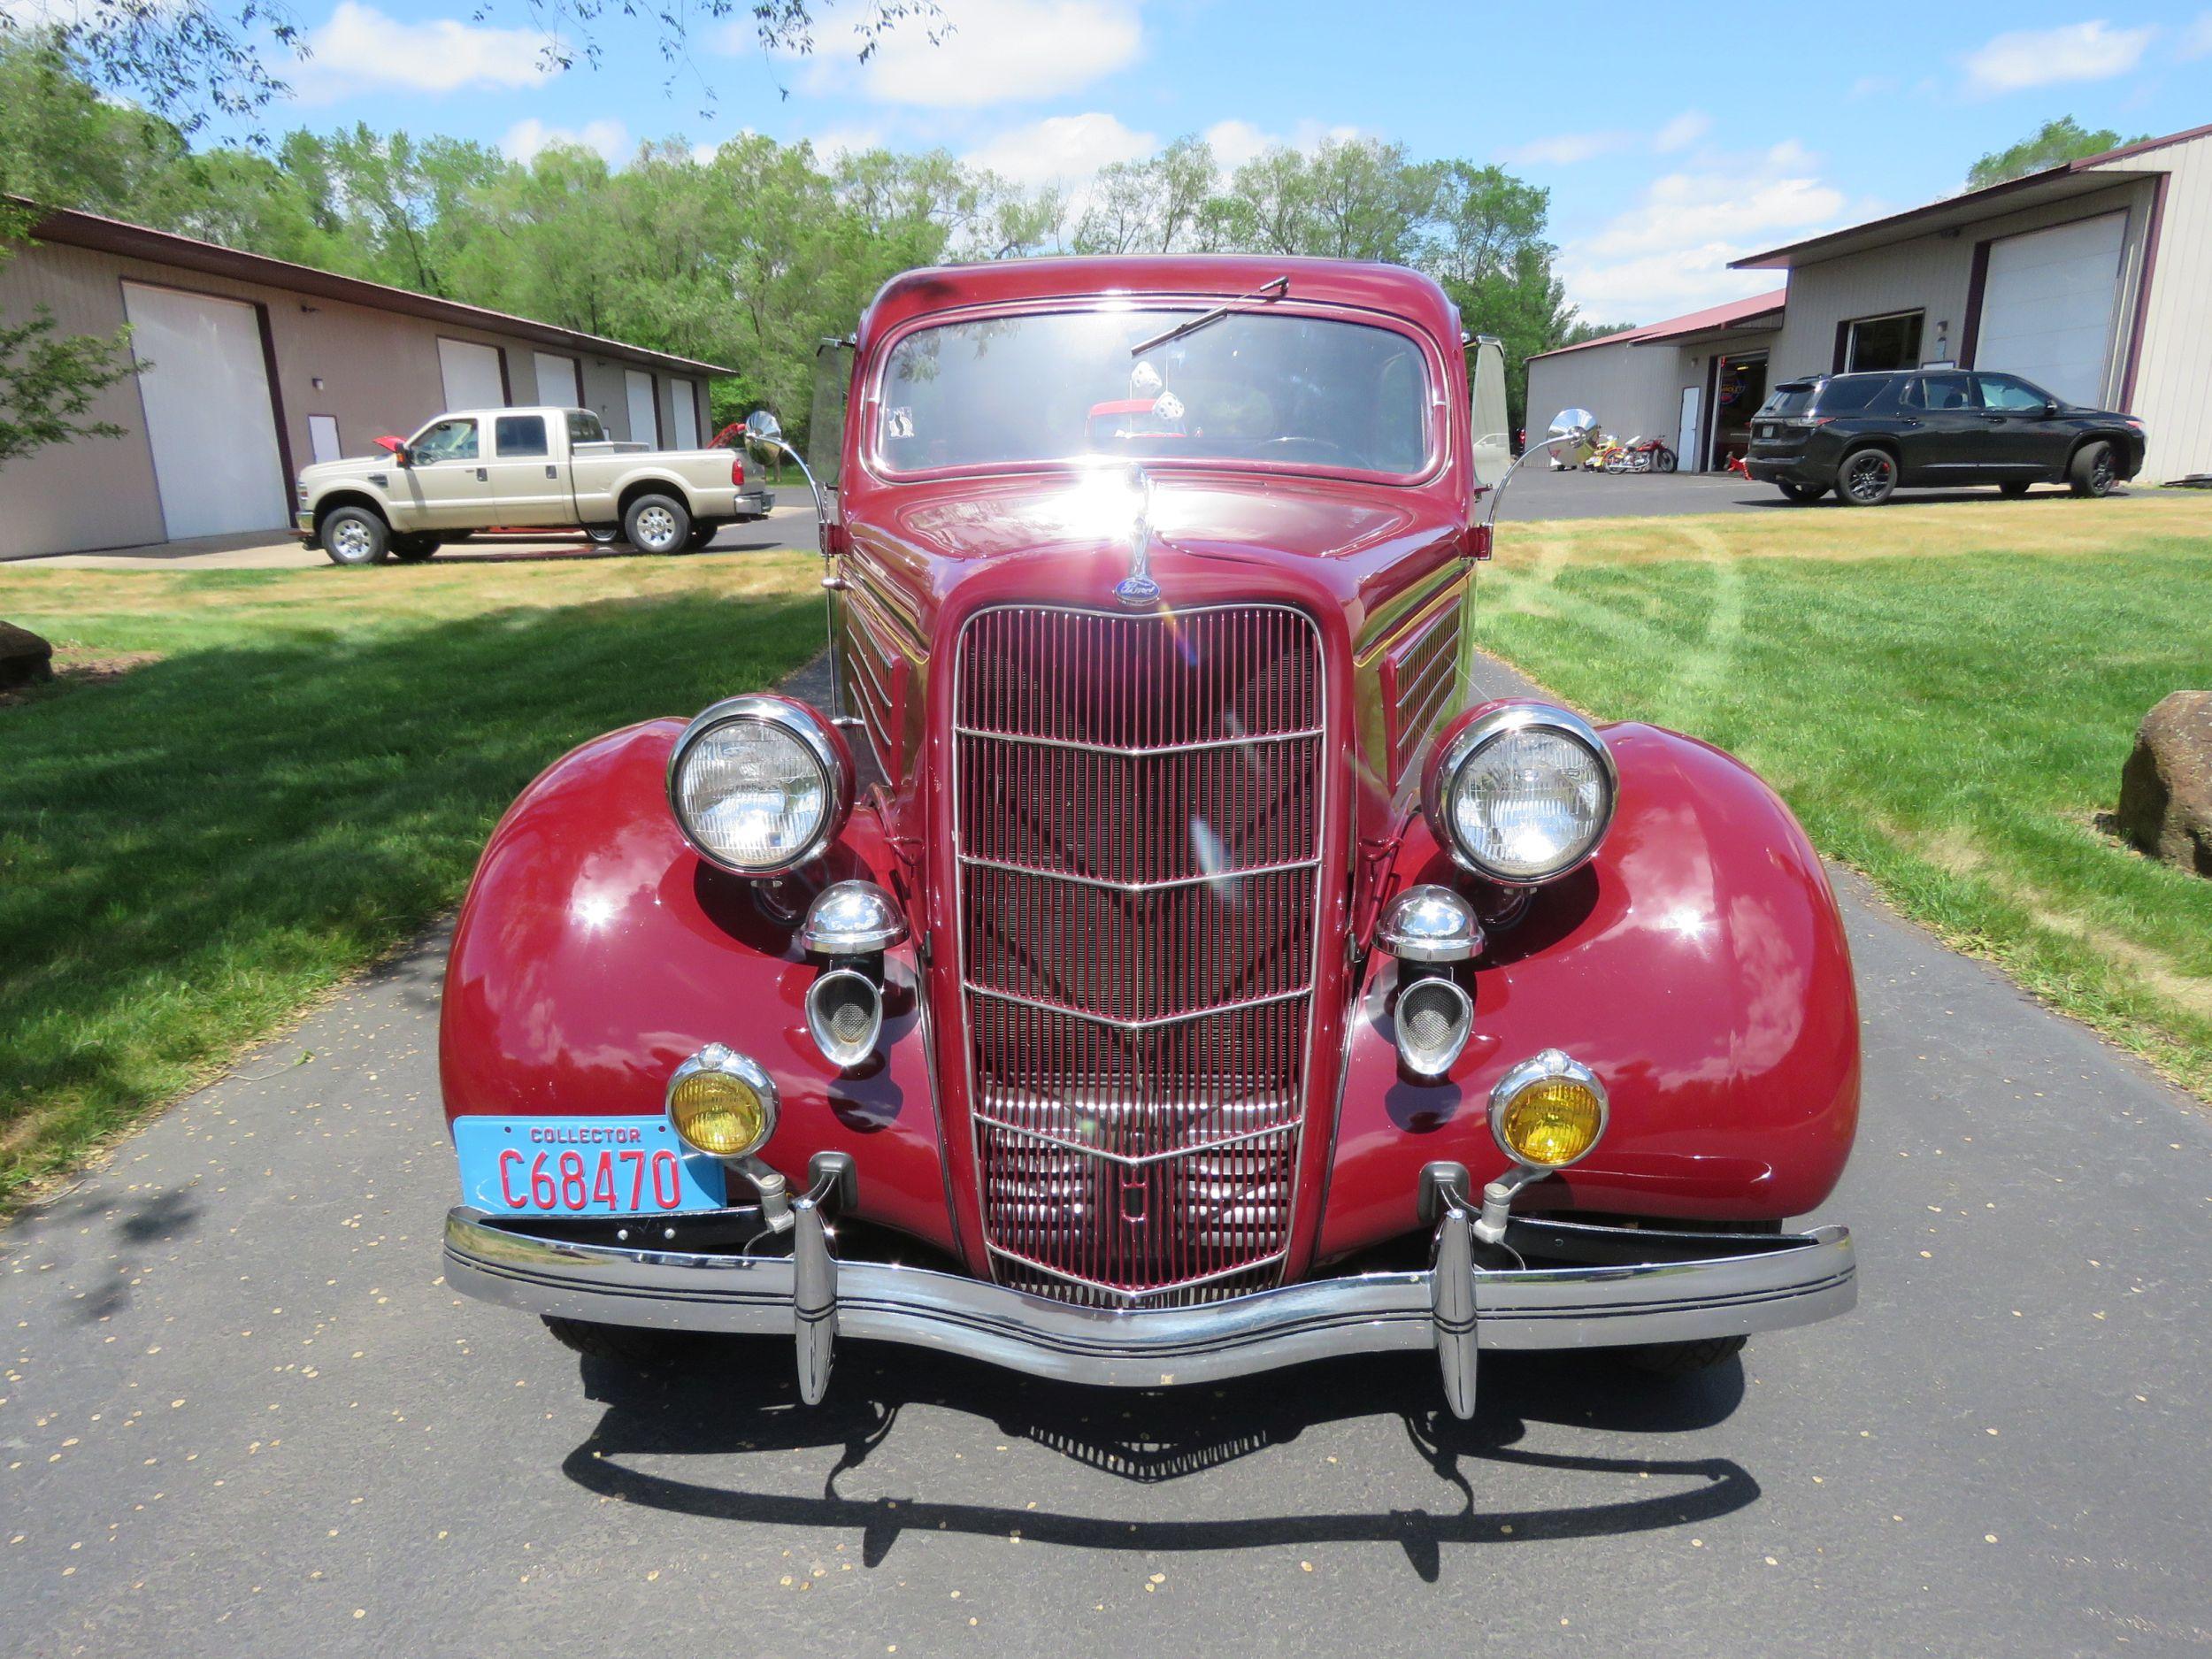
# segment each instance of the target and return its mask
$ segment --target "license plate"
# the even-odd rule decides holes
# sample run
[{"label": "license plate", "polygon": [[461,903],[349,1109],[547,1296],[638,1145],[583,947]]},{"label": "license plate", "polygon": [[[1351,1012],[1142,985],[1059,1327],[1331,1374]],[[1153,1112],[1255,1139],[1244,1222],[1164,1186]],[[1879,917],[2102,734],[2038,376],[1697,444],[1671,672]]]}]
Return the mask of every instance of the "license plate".
[{"label": "license plate", "polygon": [[685,1149],[665,1119],[620,1117],[549,1118],[465,1116],[455,1120],[454,1131],[464,1200],[487,1212],[580,1215],[664,1214],[723,1208],[726,1202],[725,1170],[718,1161]]}]

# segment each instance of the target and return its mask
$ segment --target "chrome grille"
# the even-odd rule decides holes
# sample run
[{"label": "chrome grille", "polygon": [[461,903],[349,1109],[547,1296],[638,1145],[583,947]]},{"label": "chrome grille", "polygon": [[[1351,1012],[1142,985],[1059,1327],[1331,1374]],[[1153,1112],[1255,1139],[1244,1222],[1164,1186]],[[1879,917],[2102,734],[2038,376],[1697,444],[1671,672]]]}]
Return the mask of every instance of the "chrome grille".
[{"label": "chrome grille", "polygon": [[1321,649],[1310,618],[1286,607],[1249,606],[1136,617],[1010,606],[979,612],[964,630],[956,681],[954,820],[960,879],[961,959],[984,1236],[1002,1282],[1097,1305],[1165,1305],[1236,1294],[1275,1282],[1288,1244],[1313,990],[1325,746]]}]

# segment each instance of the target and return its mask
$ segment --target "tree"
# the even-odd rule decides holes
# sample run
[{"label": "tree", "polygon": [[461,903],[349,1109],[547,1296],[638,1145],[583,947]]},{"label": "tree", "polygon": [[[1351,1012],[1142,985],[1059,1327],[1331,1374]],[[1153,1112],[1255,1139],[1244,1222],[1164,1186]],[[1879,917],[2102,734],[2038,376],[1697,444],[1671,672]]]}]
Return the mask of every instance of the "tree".
[{"label": "tree", "polygon": [[2085,130],[2070,115],[2046,121],[2033,134],[2004,150],[1983,155],[1969,170],[1966,183],[1968,188],[1979,188],[2137,142],[2148,134],[2125,140],[2113,129]]}]

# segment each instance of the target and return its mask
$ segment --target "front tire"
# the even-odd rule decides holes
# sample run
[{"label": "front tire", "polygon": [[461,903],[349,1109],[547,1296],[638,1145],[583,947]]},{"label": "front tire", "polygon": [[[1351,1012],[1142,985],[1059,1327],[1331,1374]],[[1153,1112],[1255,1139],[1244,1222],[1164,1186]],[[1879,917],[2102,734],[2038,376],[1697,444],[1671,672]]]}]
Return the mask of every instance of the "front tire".
[{"label": "front tire", "polygon": [[583,532],[588,540],[595,545],[603,546],[613,544],[620,539],[621,531],[618,526],[587,526]]},{"label": "front tire", "polygon": [[1797,482],[1789,480],[1779,480],[1777,487],[1788,501],[1800,504],[1809,504],[1822,499],[1828,492],[1828,486]]},{"label": "front tire", "polygon": [[1838,495],[1846,506],[1876,507],[1887,502],[1896,488],[1898,472],[1896,461],[1887,451],[1869,446],[1846,454],[1839,469]]},{"label": "front tire", "polygon": [[335,509],[323,519],[318,535],[327,557],[336,565],[351,567],[373,565],[383,560],[392,549],[389,527],[379,515],[365,508],[348,506]]},{"label": "front tire", "polygon": [[650,554],[669,554],[682,549],[692,530],[691,516],[682,502],[664,495],[652,494],[639,496],[626,510],[624,520],[625,539],[640,551]]},{"label": "front tire", "polygon": [[2076,496],[2098,498],[2108,495],[2116,481],[2116,467],[2111,444],[2102,442],[2095,442],[2085,445],[2076,454],[2069,470],[2069,485]]},{"label": "front tire", "polygon": [[1666,475],[1676,472],[1678,463],[1677,453],[1671,449],[1663,446],[1655,453],[1655,464],[1657,471]]},{"label": "front tire", "polygon": [[1683,1378],[1712,1369],[1740,1355],[1748,1340],[1744,1334],[1625,1348],[1616,1350],[1621,1363],[1647,1375],[1667,1378]]}]

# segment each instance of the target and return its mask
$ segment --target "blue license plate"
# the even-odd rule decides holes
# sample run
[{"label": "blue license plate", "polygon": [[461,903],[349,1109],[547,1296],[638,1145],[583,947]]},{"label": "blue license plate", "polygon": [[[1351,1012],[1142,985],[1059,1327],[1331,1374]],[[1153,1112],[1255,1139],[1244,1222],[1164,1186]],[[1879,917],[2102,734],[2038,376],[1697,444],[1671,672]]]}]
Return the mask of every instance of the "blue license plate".
[{"label": "blue license plate", "polygon": [[717,1160],[686,1149],[664,1118],[499,1118],[463,1115],[452,1125],[465,1201],[488,1212],[575,1215],[663,1214],[718,1209],[726,1203],[725,1170]]}]

